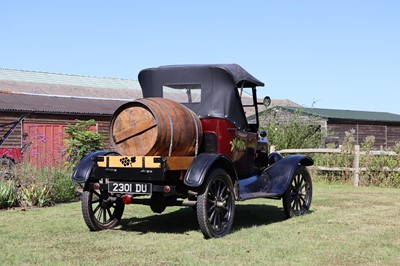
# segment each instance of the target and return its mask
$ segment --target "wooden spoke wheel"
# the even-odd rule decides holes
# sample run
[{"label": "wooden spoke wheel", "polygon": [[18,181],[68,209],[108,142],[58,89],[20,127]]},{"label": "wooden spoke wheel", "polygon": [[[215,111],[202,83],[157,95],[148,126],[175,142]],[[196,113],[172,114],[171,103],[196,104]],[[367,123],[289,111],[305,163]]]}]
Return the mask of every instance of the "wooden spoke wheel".
[{"label": "wooden spoke wheel", "polygon": [[235,204],[235,200],[233,186],[231,178],[225,170],[218,168],[211,171],[204,183],[202,188],[197,198],[197,217],[200,228],[205,238],[213,238],[222,237],[226,235],[230,232],[234,218]]},{"label": "wooden spoke wheel", "polygon": [[98,190],[91,189],[83,191],[82,196],[82,212],[85,222],[91,231],[97,231],[106,229],[110,229],[114,227],[119,223],[123,213],[124,209],[124,204],[121,198],[117,198],[111,197],[109,193],[105,190],[100,189]]},{"label": "wooden spoke wheel", "polygon": [[282,199],[283,203],[284,210],[288,218],[303,215],[309,212],[310,207],[312,199],[312,183],[310,174],[305,166],[299,165],[297,168],[295,176],[284,194]]}]

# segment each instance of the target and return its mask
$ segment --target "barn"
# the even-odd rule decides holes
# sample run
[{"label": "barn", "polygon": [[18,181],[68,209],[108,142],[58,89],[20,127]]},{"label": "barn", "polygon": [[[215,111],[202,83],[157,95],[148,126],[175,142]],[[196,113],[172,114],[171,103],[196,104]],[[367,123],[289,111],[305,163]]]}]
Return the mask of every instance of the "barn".
[{"label": "barn", "polygon": [[396,145],[396,143],[400,142],[400,115],[391,113],[383,112],[362,111],[315,108],[292,107],[286,106],[276,106],[268,110],[268,114],[267,117],[284,120],[298,110],[304,119],[308,119],[312,118],[316,123],[320,125],[321,129],[329,133],[325,143],[333,143],[337,146],[342,145],[345,135],[345,133],[354,130],[355,143],[360,145],[367,136],[374,136],[375,140],[374,149],[387,149]]},{"label": "barn", "polygon": [[115,109],[124,103],[142,96],[138,81],[124,79],[82,76],[9,69],[0,68],[0,126],[0,137],[2,137],[10,127],[9,123],[16,121],[22,116],[30,114],[19,123],[13,132],[0,147],[0,155],[13,157],[18,160],[21,156],[21,148],[24,158],[37,166],[43,165],[52,166],[62,163],[63,135],[65,126],[74,123],[78,120],[95,119],[97,123],[94,129],[108,138],[109,122]]}]

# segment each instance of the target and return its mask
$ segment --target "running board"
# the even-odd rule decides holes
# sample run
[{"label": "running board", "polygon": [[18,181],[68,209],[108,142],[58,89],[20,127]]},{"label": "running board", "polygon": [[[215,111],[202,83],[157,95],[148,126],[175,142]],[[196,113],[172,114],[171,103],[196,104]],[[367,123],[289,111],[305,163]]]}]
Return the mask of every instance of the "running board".
[{"label": "running board", "polygon": [[250,200],[248,199],[263,198],[280,199],[279,195],[278,195],[274,193],[261,192],[263,191],[259,192],[245,193],[239,195],[238,200],[241,201]]},{"label": "running board", "polygon": [[272,189],[271,190],[273,184],[269,176],[265,173],[259,175],[255,175],[248,178],[239,180],[238,185],[238,200],[241,201],[258,198],[268,198],[279,199],[281,195]]}]

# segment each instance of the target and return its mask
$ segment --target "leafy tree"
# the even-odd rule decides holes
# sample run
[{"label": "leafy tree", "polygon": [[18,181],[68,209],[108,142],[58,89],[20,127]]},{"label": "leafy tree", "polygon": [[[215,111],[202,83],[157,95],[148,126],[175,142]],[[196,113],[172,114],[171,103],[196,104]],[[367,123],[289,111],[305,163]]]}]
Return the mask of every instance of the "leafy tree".
[{"label": "leafy tree", "polygon": [[103,145],[103,137],[101,134],[94,132],[90,130],[91,127],[96,125],[96,121],[92,119],[87,121],[79,121],[74,125],[68,125],[65,130],[66,134],[65,140],[66,146],[65,152],[66,154],[67,160],[66,164],[73,167],[86,155],[91,152],[96,151],[102,149]]}]

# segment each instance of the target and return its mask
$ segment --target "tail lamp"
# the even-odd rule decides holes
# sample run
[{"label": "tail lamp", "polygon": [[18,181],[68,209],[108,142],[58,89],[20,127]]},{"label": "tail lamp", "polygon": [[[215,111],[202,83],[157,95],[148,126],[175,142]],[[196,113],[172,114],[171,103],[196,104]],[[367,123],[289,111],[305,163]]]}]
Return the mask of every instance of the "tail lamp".
[{"label": "tail lamp", "polygon": [[130,195],[124,195],[123,197],[122,195],[122,200],[125,205],[129,205],[132,201],[132,196]]}]

